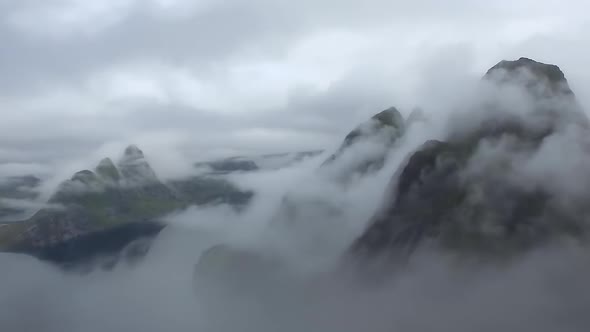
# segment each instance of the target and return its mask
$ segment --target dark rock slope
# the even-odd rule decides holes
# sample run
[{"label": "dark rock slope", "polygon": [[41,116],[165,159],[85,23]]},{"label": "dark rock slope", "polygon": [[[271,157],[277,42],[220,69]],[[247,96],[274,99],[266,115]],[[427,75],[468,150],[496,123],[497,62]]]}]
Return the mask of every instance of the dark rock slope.
[{"label": "dark rock slope", "polygon": [[582,187],[573,193],[560,184],[571,178],[584,184],[590,176],[590,169],[563,161],[556,166],[548,158],[560,151],[583,165],[590,160],[588,120],[579,107],[563,73],[557,66],[544,64],[525,58],[514,61],[502,61],[488,71],[482,83],[501,89],[519,89],[525,103],[509,103],[501,99],[476,105],[479,108],[452,118],[448,138],[444,141],[429,141],[411,155],[393,178],[383,205],[366,230],[353,245],[352,252],[358,257],[402,257],[422,246],[431,246],[463,254],[482,254],[493,257],[505,257],[550,242],[565,239],[582,239],[586,233],[590,209],[587,204],[590,199],[590,191]]}]

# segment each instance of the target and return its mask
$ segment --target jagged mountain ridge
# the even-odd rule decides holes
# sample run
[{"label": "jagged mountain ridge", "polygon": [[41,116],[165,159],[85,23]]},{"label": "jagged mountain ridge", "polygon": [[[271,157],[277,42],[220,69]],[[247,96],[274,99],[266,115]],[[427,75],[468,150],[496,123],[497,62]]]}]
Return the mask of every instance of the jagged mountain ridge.
[{"label": "jagged mountain ridge", "polygon": [[242,191],[227,181],[220,178],[197,176],[165,183],[159,180],[140,149],[135,146],[128,146],[117,165],[109,157],[101,160],[94,171],[85,170],[75,173],[71,179],[64,181],[47,202],[53,207],[41,209],[30,218],[21,222],[5,223],[0,229],[0,243],[3,250],[29,253],[41,258],[59,262],[66,261],[70,258],[82,259],[82,256],[72,252],[85,246],[82,237],[96,245],[81,250],[90,255],[93,249],[99,253],[104,247],[107,251],[120,250],[125,241],[113,246],[107,241],[101,245],[98,241],[91,241],[95,237],[106,239],[102,234],[110,234],[112,238],[122,238],[132,241],[134,232],[138,237],[154,235],[164,227],[158,223],[158,219],[171,212],[192,205],[215,204],[229,204],[238,208],[247,204],[254,193],[247,191]]},{"label": "jagged mountain ridge", "polygon": [[406,129],[405,120],[399,111],[393,106],[374,115],[367,121],[353,129],[345,138],[338,150],[327,159],[321,166],[323,168],[329,167],[340,159],[355,145],[362,143],[372,143],[375,148],[375,151],[356,162],[351,165],[340,174],[340,178],[345,181],[355,174],[364,174],[377,171],[383,167],[388,152],[397,141],[404,133]]},{"label": "jagged mountain ridge", "polygon": [[165,227],[156,219],[172,211],[194,205],[228,204],[238,209],[245,207],[253,196],[253,192],[241,190],[221,176],[229,173],[254,171],[259,169],[281,167],[318,155],[322,151],[309,151],[259,156],[250,158],[235,157],[194,164],[197,168],[205,166],[212,170],[206,174],[161,182],[138,146],[132,145],[126,148],[120,161],[115,164],[111,158],[103,158],[93,170],[83,170],[74,174],[71,179],[64,181],[46,203],[53,207],[40,210],[30,218],[20,222],[8,222],[0,225],[0,247],[4,250],[25,252],[46,260],[65,265],[77,264],[99,254],[116,257],[132,242],[142,237],[152,237]]}]

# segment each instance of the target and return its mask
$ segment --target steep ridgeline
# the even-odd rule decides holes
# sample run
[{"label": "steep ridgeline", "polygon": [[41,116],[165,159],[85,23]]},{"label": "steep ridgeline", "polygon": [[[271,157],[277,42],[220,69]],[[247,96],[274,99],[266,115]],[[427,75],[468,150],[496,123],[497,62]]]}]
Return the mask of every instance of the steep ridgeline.
[{"label": "steep ridgeline", "polygon": [[[377,171],[382,168],[385,162],[387,154],[390,149],[404,133],[406,128],[403,117],[394,106],[373,116],[366,122],[361,124],[347,135],[338,150],[332,155],[322,164],[321,168],[338,168],[338,177],[345,181],[355,174],[363,174]],[[360,146],[361,151],[356,151],[359,153],[349,153],[362,144],[367,144],[368,146]]]},{"label": "steep ridgeline", "polygon": [[[50,208],[41,209],[28,220],[7,224],[0,228],[0,245],[4,250],[30,253],[38,257],[59,262],[83,259],[94,254],[100,254],[102,249],[108,252],[116,252],[137,238],[156,235],[163,227],[157,220],[170,212],[192,205],[228,203],[238,208],[248,203],[253,193],[240,190],[226,181],[221,179],[195,177],[168,183],[160,181],[140,150],[135,146],[129,146],[116,166],[109,158],[101,160],[94,171],[86,170],[78,172],[69,180],[63,182],[55,193],[48,201]],[[97,242],[95,237],[103,240]]]},{"label": "steep ridgeline", "polygon": [[508,257],[538,246],[566,239],[580,240],[586,235],[590,211],[589,200],[590,158],[588,120],[578,105],[563,73],[557,66],[544,64],[524,58],[514,61],[502,61],[487,72],[482,82],[496,93],[492,99],[483,101],[474,108],[451,118],[448,138],[444,141],[429,141],[410,156],[393,178],[385,201],[368,228],[352,246],[352,254],[363,259],[404,257],[418,248],[427,246],[465,255],[480,257]]},{"label": "steep ridgeline", "polygon": [[[366,121],[355,128],[346,136],[338,149],[320,165],[316,172],[314,181],[323,183],[322,187],[327,190],[333,189],[342,190],[353,183],[356,178],[378,172],[384,165],[387,157],[396,146],[407,130],[406,122],[396,107],[391,107],[374,115]],[[300,190],[296,189],[289,192],[283,197],[278,209],[273,218],[275,227],[286,228],[284,231],[296,237],[300,229],[305,234],[310,224],[319,225],[315,220],[327,220],[334,219],[344,211],[341,204],[331,199],[330,195],[321,190],[310,191],[303,188]]]}]

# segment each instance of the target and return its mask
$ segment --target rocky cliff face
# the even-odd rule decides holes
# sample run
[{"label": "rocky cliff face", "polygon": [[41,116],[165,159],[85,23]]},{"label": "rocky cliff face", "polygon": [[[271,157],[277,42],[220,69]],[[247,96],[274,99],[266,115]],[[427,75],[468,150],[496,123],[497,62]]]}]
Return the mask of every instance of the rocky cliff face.
[{"label": "rocky cliff face", "polygon": [[[503,100],[481,103],[473,113],[461,113],[462,123],[458,117],[453,118],[446,141],[429,141],[410,156],[393,178],[383,206],[373,219],[368,228],[353,245],[352,252],[358,257],[396,257],[405,256],[421,246],[432,246],[462,254],[483,254],[494,257],[503,257],[519,253],[542,244],[563,239],[581,239],[586,235],[590,211],[586,203],[590,197],[590,192],[581,187],[575,193],[568,190],[558,182],[566,181],[571,167],[575,167],[579,181],[590,176],[590,170],[578,166],[586,164],[590,158],[588,120],[577,104],[563,72],[556,66],[522,58],[515,61],[502,61],[490,69],[484,77],[484,83],[496,85],[500,88],[510,87],[519,89],[526,103],[507,103]],[[561,166],[546,159],[553,150],[559,150],[578,161],[573,165],[564,160]],[[551,177],[564,177],[554,182]]]}]

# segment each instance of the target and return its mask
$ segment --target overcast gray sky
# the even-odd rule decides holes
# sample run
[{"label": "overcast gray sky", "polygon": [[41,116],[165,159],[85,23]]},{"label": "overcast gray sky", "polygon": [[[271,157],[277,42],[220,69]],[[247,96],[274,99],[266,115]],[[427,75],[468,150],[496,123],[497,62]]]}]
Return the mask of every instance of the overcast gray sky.
[{"label": "overcast gray sky", "polygon": [[301,150],[334,146],[356,123],[393,104],[407,113],[414,105],[428,105],[428,112],[436,112],[435,103],[456,93],[459,83],[481,75],[499,60],[525,56],[559,65],[566,73],[572,87],[586,105],[590,76],[585,60],[590,58],[588,3],[582,0],[497,0],[484,2],[469,0],[363,0],[39,0],[0,0],[0,173],[3,169],[34,170],[55,162],[109,153],[132,141],[153,154],[176,148],[194,157]]}]

